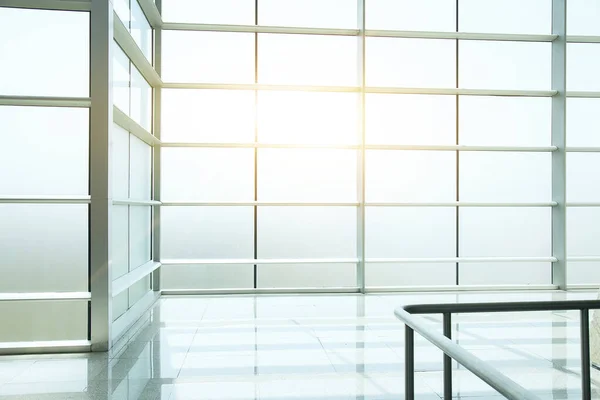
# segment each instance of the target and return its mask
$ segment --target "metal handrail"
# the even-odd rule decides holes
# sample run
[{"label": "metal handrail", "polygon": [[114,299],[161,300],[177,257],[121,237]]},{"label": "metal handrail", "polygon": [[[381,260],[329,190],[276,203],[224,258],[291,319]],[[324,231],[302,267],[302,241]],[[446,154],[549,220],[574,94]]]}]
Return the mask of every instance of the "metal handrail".
[{"label": "metal handrail", "polygon": [[[590,352],[589,333],[589,309],[600,309],[600,300],[575,300],[570,301],[516,302],[436,304],[409,305],[397,308],[395,312],[396,317],[405,323],[405,382],[406,388],[405,399],[414,400],[414,332],[416,331],[444,352],[444,400],[452,400],[452,369],[451,360],[453,359],[480,378],[508,399],[520,400],[539,399],[536,395],[522,387],[485,362],[473,355],[457,344],[451,341],[451,313],[513,312],[580,310],[582,389],[582,399],[591,400]],[[431,330],[431,327],[411,314],[439,314],[443,314],[443,336]]]}]

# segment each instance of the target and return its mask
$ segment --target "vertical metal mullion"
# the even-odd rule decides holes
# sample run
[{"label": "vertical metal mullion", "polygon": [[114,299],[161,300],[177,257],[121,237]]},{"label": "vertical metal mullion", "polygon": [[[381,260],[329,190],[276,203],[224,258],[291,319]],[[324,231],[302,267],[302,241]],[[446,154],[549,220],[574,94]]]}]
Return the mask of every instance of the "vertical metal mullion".
[{"label": "vertical metal mullion", "polygon": [[89,208],[89,282],[91,294],[90,309],[90,338],[92,351],[107,351],[112,345],[111,331],[112,321],[112,292],[111,287],[112,279],[110,267],[111,252],[111,211],[112,204],[110,139],[113,116],[112,107],[112,53],[113,31],[113,4],[104,0],[91,0],[90,27],[90,95],[91,99],[90,120],[90,163],[89,182],[91,202]]},{"label": "vertical metal mullion", "polygon": [[365,143],[366,139],[365,120],[365,55],[366,44],[365,29],[366,0],[358,0],[358,11],[357,9],[359,34],[358,37],[358,84],[360,87],[358,110],[359,114],[358,132],[359,146],[357,157],[357,196],[358,203],[357,212],[357,256],[358,260],[356,273],[357,279],[357,285],[361,293],[365,293],[366,284],[365,245],[365,177],[366,159]]},{"label": "vertical metal mullion", "polygon": [[[460,208],[458,205],[455,211],[455,235],[456,257],[460,258]],[[460,103],[460,96],[456,94],[455,103],[455,144],[460,145],[459,107]],[[456,150],[456,178],[456,202],[460,201],[460,151]],[[459,88],[459,41],[457,38],[454,45],[456,45],[455,52],[455,82],[456,88]],[[458,34],[459,31],[459,0],[455,0],[455,29]],[[457,286],[460,285],[460,262],[457,261],[455,267],[455,282]]]},{"label": "vertical metal mullion", "polygon": [[[253,210],[254,230],[253,241],[254,239],[253,248],[254,253],[253,255],[255,260],[258,259],[258,206],[254,205]],[[258,202],[258,147],[254,146],[254,201]],[[254,139],[255,143],[258,143],[258,92],[256,89],[254,92]],[[258,84],[258,33],[255,32],[254,44],[255,46],[255,54],[254,66],[255,70],[254,83]],[[253,270],[253,286],[256,290],[258,286],[258,265],[254,263]],[[258,25],[258,12],[259,0],[255,0],[255,25]]]},{"label": "vertical metal mullion", "polygon": [[552,264],[552,283],[562,290],[566,290],[567,282],[566,239],[566,137],[566,51],[567,47],[566,40],[566,0],[552,0],[552,31],[557,37],[552,43],[552,89],[558,92],[552,99],[552,128],[551,135],[552,145],[558,149],[552,153],[552,200],[558,204],[552,208],[552,252],[557,261]]},{"label": "vertical metal mullion", "polygon": [[[155,262],[161,259],[160,251],[161,215],[161,207],[152,207],[153,224],[152,225],[152,258]],[[161,197],[161,147],[157,145],[153,147],[153,178],[152,182],[153,200],[160,201]],[[162,88],[156,87],[152,89],[154,93],[153,112],[153,133],[156,138],[161,139]],[[160,77],[162,70],[162,28],[157,26],[154,30],[154,68]],[[159,266],[152,274],[152,289],[155,291],[161,291],[161,269]],[[159,11],[162,12],[162,0],[156,0],[156,5]]]}]

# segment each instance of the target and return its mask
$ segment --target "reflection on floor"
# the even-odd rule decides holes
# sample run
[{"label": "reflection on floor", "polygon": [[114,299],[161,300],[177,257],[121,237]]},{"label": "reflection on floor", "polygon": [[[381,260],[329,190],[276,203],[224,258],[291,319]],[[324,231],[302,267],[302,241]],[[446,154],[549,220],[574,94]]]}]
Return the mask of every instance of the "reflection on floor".
[{"label": "reflection on floor", "polygon": [[[403,325],[393,317],[393,309],[399,305],[431,302],[588,299],[596,299],[597,292],[524,292],[520,293],[497,293],[361,295],[200,297],[163,297],[109,353],[89,355],[71,355],[0,357],[0,399],[116,399],[120,400],[155,399],[307,399],[330,400],[353,399],[403,399]],[[581,399],[578,312],[539,312],[515,314],[473,314],[454,317],[454,337],[462,345],[544,399]],[[416,389],[418,399],[439,399],[442,395],[442,355],[424,339],[416,336],[417,371]],[[463,368],[455,366],[454,377],[455,396],[472,400],[502,398],[488,386]],[[428,315],[434,328],[441,329],[441,317]],[[600,398],[600,384],[595,387],[594,398]]]}]

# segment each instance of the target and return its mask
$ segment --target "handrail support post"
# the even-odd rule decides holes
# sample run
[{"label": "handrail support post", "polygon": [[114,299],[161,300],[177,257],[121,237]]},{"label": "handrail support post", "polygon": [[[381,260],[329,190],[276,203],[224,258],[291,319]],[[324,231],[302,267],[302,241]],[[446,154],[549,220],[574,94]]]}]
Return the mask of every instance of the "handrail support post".
[{"label": "handrail support post", "polygon": [[414,390],[414,375],[415,371],[414,364],[414,330],[406,324],[405,327],[405,400],[414,400],[415,393]]},{"label": "handrail support post", "polygon": [[[443,369],[444,379],[444,400],[452,400],[452,361],[451,357],[444,353]],[[451,318],[451,313],[443,313],[443,333],[447,338],[451,339],[452,335]]]}]

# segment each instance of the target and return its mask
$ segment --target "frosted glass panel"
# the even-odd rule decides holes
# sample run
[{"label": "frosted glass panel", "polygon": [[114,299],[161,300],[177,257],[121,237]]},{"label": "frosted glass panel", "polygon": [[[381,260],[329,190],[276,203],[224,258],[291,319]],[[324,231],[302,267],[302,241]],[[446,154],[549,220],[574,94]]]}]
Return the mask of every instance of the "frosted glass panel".
[{"label": "frosted glass panel", "polygon": [[600,110],[600,99],[586,98],[567,98],[567,116],[566,120],[567,128],[567,145],[574,147],[584,147],[588,146],[593,147],[600,146],[600,113],[597,112]]},{"label": "frosted glass panel", "polygon": [[455,88],[456,76],[456,46],[455,41],[449,40],[423,39],[373,38],[366,38],[366,86],[430,87]]},{"label": "frosted glass panel", "polygon": [[[552,284],[552,267],[550,262],[520,262],[518,263],[459,263],[459,281],[460,285],[519,285],[542,284]],[[569,271],[569,281],[572,279]]]},{"label": "frosted glass panel", "polygon": [[148,131],[152,131],[152,88],[133,65],[131,68],[131,118]]},{"label": "frosted glass panel", "polygon": [[336,144],[358,144],[358,95],[345,93],[280,92],[259,92],[258,101],[258,137],[260,142],[269,143]]},{"label": "frosted glass panel", "polygon": [[219,149],[211,148],[207,149],[191,148],[163,148],[162,153],[162,200],[191,201],[254,201],[254,149]]},{"label": "frosted glass panel", "polygon": [[371,144],[404,144],[433,145],[446,145],[455,144],[456,136],[456,99],[451,96],[366,94],[366,143]]},{"label": "frosted glass panel", "polygon": [[151,213],[152,207],[146,206],[130,206],[130,271],[150,261],[151,257]]},{"label": "frosted glass panel", "polygon": [[113,0],[113,8],[115,12],[126,27],[128,27],[130,22],[130,0]]},{"label": "frosted glass panel", "polygon": [[551,98],[499,97],[461,96],[459,109],[460,145],[525,146],[551,146]]},{"label": "frosted glass panel", "polygon": [[161,259],[176,259],[223,258],[230,259],[234,258],[253,259],[254,255],[253,244],[253,227],[254,215],[252,207],[164,207],[161,211]]},{"label": "frosted glass panel", "polygon": [[597,23],[600,19],[600,2],[597,0],[567,0],[567,34],[574,35],[600,35],[600,24]]},{"label": "frosted glass panel", "polygon": [[[456,257],[456,209],[451,207],[444,208],[416,207],[398,207],[394,208],[382,207],[366,207],[366,256],[367,260],[371,258],[423,258]],[[404,268],[398,265],[393,268]]]},{"label": "frosted glass panel", "polygon": [[163,290],[182,289],[219,289],[250,288],[254,288],[254,267],[251,263],[246,265],[175,265],[163,266],[161,269],[161,286]]},{"label": "frosted glass panel", "polygon": [[456,27],[456,0],[368,0],[366,3],[366,29],[373,29],[413,31],[450,31],[454,32]]},{"label": "frosted glass panel", "polygon": [[460,247],[460,257],[548,257],[552,256],[551,245],[551,208],[487,208],[461,208],[459,215]]},{"label": "frosted glass panel", "polygon": [[459,41],[459,86],[465,88],[502,89],[527,90],[550,90],[551,86],[550,76],[551,72],[551,43],[541,43],[486,41]]},{"label": "frosted glass panel", "polygon": [[600,174],[597,172],[600,171],[600,153],[567,153],[567,201],[572,202],[600,202]]},{"label": "frosted glass panel", "polygon": [[349,258],[356,257],[356,208],[352,207],[259,207],[258,212],[258,258]]},{"label": "frosted glass panel", "polygon": [[142,279],[134,284],[128,289],[129,293],[129,307],[133,306],[150,291],[150,276],[148,275]]},{"label": "frosted glass panel", "polygon": [[112,317],[113,321],[117,320],[121,316],[128,310],[128,290],[127,290],[112,298],[112,310],[113,314]]},{"label": "frosted glass panel", "polygon": [[88,291],[88,205],[0,204],[0,255],[0,269],[3,275],[0,281],[0,292],[43,292]]},{"label": "frosted glass panel", "polygon": [[125,199],[129,198],[129,155],[130,133],[114,123],[111,136],[112,188],[112,195],[114,199]]},{"label": "frosted glass panel", "polygon": [[263,201],[336,201],[349,202],[356,201],[356,168],[357,156],[354,150],[317,150],[295,149],[259,149],[258,156],[258,200]]},{"label": "frosted glass panel", "polygon": [[130,198],[136,199],[151,200],[152,180],[152,148],[144,142],[132,135],[130,135],[130,176]]},{"label": "frosted glass panel", "polygon": [[162,0],[162,17],[165,22],[186,22],[216,24],[253,25],[255,21],[255,0]]},{"label": "frosted glass panel", "polygon": [[598,73],[600,69],[600,44],[578,43],[571,43],[567,45],[567,90],[578,91],[600,91],[600,77]]},{"label": "frosted glass panel", "polygon": [[254,83],[254,34],[246,33],[204,32],[180,31],[167,31],[162,32],[162,77],[164,81],[188,82],[223,83]]},{"label": "frosted glass panel", "polygon": [[131,0],[132,11],[131,12],[131,35],[149,62],[152,63],[152,30],[137,0]]},{"label": "frosted glass panel", "polygon": [[118,45],[116,42],[112,42],[113,52],[113,59],[112,63],[113,71],[113,81],[112,85],[113,89],[113,104],[129,116],[130,112],[130,62],[128,57]]},{"label": "frosted glass panel", "polygon": [[464,201],[485,202],[548,202],[552,200],[551,189],[551,153],[499,152],[463,152],[460,157],[460,200]]},{"label": "frosted glass panel", "polygon": [[[569,207],[567,213],[567,253],[568,257],[575,256],[600,256],[600,208],[594,207]],[[571,264],[569,261],[569,268]]]},{"label": "frosted glass panel", "polygon": [[366,199],[370,202],[431,202],[456,201],[456,153],[447,151],[407,151],[385,150],[372,150],[367,152],[366,159]]},{"label": "frosted glass panel", "polygon": [[111,262],[112,270],[112,276],[113,280],[118,278],[129,272],[129,206],[112,206],[112,228],[111,243],[112,247],[111,252],[112,258]]},{"label": "frosted glass panel", "polygon": [[356,264],[266,264],[264,265],[258,265],[257,278],[257,288],[316,288],[349,287],[356,287]]},{"label": "frosted glass panel", "polygon": [[598,284],[600,287],[600,262],[574,262],[572,261],[568,263],[568,284],[583,284],[587,285],[594,284]]},{"label": "frosted glass panel", "polygon": [[4,95],[61,96],[85,97],[89,95],[89,13],[21,9],[13,8],[0,8],[0,53],[2,57],[0,64],[0,92]]},{"label": "frosted glass panel", "polygon": [[552,0],[458,0],[459,18],[459,32],[475,32],[506,33],[551,34],[552,10]]},{"label": "frosted glass panel", "polygon": [[396,263],[388,264],[379,264],[367,263],[365,272],[366,284],[369,287],[382,287],[423,285],[427,286],[444,285],[456,285],[456,263],[429,263],[407,264]]},{"label": "frosted glass panel", "polygon": [[259,34],[258,53],[258,81],[263,84],[324,85],[356,85],[358,81],[357,70],[357,39],[353,37],[321,36],[313,35],[263,34]]},{"label": "frosted glass panel", "polygon": [[84,301],[78,302],[0,302],[0,317],[3,322],[0,326],[0,342],[46,341],[57,340],[86,340],[88,323],[88,302]]},{"label": "frosted glass panel", "polygon": [[63,108],[0,106],[0,138],[2,142],[0,152],[0,195],[88,195],[88,172],[89,114],[88,110]]},{"label": "frosted glass panel", "polygon": [[219,143],[242,142],[253,142],[255,134],[255,93],[251,91],[162,89],[162,103],[161,115],[162,121],[161,140],[165,142],[204,142]]},{"label": "frosted glass panel", "polygon": [[357,0],[260,0],[258,11],[258,24],[270,26],[293,26],[327,28],[357,28],[357,23],[358,19],[357,12],[358,8],[357,4]]}]

